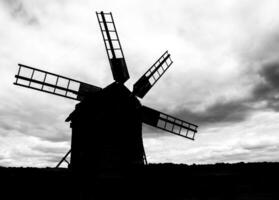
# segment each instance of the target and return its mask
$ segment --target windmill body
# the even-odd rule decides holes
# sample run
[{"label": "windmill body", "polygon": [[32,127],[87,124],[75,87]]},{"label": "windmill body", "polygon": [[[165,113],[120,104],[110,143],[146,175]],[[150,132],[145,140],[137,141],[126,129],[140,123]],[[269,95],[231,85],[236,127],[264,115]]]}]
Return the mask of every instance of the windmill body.
[{"label": "windmill body", "polygon": [[[71,122],[72,134],[72,140],[71,149],[59,163],[58,166],[64,161],[68,163],[72,167],[73,171],[78,172],[88,169],[122,168],[124,166],[142,165],[146,162],[142,137],[142,123],[149,125],[182,137],[193,140],[197,131],[197,125],[184,121],[141,104],[138,98],[143,98],[173,63],[167,50],[144,74],[134,85],[131,92],[124,84],[130,78],[124,56],[113,18],[111,13],[96,12],[113,76],[114,82],[103,89],[99,87],[63,76],[20,64],[16,78],[15,85],[21,86],[79,101],[75,109],[65,121]],[[67,157],[71,152],[71,161],[67,161]]]},{"label": "windmill body", "polygon": [[72,114],[67,119],[71,121],[72,135],[72,148],[71,163],[73,169],[90,167],[91,168],[119,168],[135,164],[144,164],[144,151],[142,137],[141,105],[137,98],[123,85],[114,82],[102,90],[88,97],[78,104]]}]

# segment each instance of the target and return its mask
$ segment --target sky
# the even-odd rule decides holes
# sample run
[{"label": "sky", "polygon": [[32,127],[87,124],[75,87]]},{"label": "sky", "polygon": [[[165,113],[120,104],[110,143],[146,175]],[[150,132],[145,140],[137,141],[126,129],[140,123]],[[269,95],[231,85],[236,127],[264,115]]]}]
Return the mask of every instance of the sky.
[{"label": "sky", "polygon": [[95,12],[99,11],[112,12],[123,49],[130,76],[125,86],[131,89],[133,85],[144,72],[168,49],[174,63],[144,98],[141,102],[145,105],[198,125],[198,132],[194,141],[152,129],[145,124],[143,130],[143,139],[148,162],[153,163],[167,163],[202,164],[246,162],[279,161],[279,61],[278,53],[279,47],[279,1],[275,0],[213,0],[209,1],[203,0],[151,0],[147,1],[137,0],[92,0],[75,1],[71,0],[0,0],[0,78],[0,166],[13,166],[54,167],[70,148],[71,138],[71,129],[65,120],[75,107],[76,101],[20,87],[13,85],[19,62],[24,64],[85,82],[100,87],[104,87],[113,82],[112,76]]}]

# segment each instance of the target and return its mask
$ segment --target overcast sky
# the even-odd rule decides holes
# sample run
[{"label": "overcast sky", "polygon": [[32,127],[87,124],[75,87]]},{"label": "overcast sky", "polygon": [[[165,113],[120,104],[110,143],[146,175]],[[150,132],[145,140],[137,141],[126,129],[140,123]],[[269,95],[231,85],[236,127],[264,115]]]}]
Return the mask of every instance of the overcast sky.
[{"label": "overcast sky", "polygon": [[87,0],[76,1],[72,0],[0,0],[0,137],[0,166],[54,166],[70,148],[71,130],[65,120],[77,102],[60,97],[12,85],[18,68],[16,64],[21,63],[79,80],[104,88],[113,81],[95,11],[112,11],[131,77],[126,85],[131,89],[134,82],[168,49],[174,63],[167,72],[145,97],[142,103],[146,105],[199,125],[198,133],[194,142],[168,133],[157,132],[145,126],[143,136],[148,162],[167,162],[191,164],[195,163],[279,161],[279,51],[279,0],[189,0],[185,1],[159,0],[144,1],[140,0],[120,1],[97,0],[93,1]]}]

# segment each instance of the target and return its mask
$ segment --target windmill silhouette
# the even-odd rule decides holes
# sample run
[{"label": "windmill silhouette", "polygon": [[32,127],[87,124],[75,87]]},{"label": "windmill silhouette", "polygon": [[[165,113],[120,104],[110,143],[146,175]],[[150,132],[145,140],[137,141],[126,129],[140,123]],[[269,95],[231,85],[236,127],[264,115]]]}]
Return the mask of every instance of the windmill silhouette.
[{"label": "windmill silhouette", "polygon": [[[71,122],[72,134],[71,149],[58,164],[57,167],[64,161],[70,164],[71,168],[76,171],[81,170],[86,167],[96,167],[100,168],[111,167],[117,167],[133,165],[142,165],[147,162],[146,160],[142,138],[142,123],[155,127],[176,135],[193,140],[197,131],[197,125],[187,122],[150,108],[141,104],[138,98],[143,98],[173,63],[167,50],[144,74],[133,86],[132,92],[123,84],[129,79],[129,75],[122,49],[113,18],[111,13],[96,12],[110,65],[113,76],[114,82],[106,87],[102,88],[63,76],[20,64],[16,78],[15,85],[21,86],[56,95],[75,100],[80,101],[74,110],[65,121]],[[70,163],[66,158],[71,154]]]}]

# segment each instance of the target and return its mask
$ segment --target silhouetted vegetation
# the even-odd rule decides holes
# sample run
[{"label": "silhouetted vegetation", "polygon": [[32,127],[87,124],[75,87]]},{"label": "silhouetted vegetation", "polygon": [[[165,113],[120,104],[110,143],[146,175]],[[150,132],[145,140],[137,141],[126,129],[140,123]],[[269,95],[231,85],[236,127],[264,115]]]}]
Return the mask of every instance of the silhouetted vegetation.
[{"label": "silhouetted vegetation", "polygon": [[0,167],[0,174],[3,186],[1,188],[1,194],[8,197],[4,199],[45,199],[49,200],[56,199],[79,199],[80,194],[77,193],[77,189],[85,188],[90,192],[92,197],[100,197],[95,199],[109,199],[113,198],[132,199],[222,199],[279,199],[279,193],[277,187],[277,181],[279,177],[279,163],[247,163],[227,164],[221,163],[213,165],[182,165],[167,163],[165,164],[152,164],[142,167],[137,167],[128,170],[108,171],[97,174],[95,179],[90,180],[85,178],[77,180],[72,174],[69,169],[37,168],[10,168]]}]

